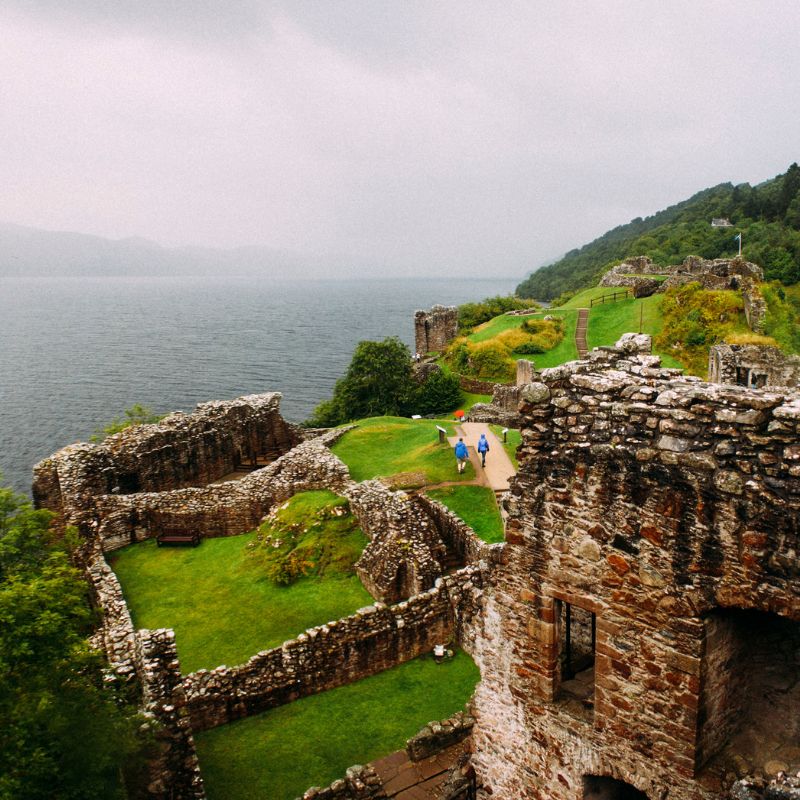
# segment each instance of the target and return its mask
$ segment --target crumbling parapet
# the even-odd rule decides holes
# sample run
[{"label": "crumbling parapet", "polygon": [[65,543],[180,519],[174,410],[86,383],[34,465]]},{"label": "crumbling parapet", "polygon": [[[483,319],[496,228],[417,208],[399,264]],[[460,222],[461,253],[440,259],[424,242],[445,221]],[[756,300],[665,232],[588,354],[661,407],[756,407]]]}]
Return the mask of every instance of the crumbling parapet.
[{"label": "crumbling parapet", "polygon": [[346,770],[345,778],[334,781],[330,786],[324,788],[314,787],[308,789],[299,800],[386,800],[388,796],[380,778],[371,765],[355,765]]},{"label": "crumbling parapet", "polygon": [[414,324],[415,330],[415,344],[416,352],[422,355],[432,352],[442,352],[446,347],[458,334],[458,309],[454,306],[447,306],[435,305],[428,311],[417,310],[415,314]]},{"label": "crumbling parapet", "polygon": [[133,426],[107,438],[99,445],[83,443],[68,446],[34,466],[33,496],[37,507],[45,507],[57,513],[56,526],[71,524],[81,527],[84,522],[83,513],[92,498],[107,494],[123,496],[145,492],[162,492],[180,488],[204,486],[234,471],[241,465],[274,460],[304,440],[304,432],[282,419],[279,410],[281,395],[277,393],[244,396],[232,401],[202,403],[193,414],[173,413],[157,424]]}]

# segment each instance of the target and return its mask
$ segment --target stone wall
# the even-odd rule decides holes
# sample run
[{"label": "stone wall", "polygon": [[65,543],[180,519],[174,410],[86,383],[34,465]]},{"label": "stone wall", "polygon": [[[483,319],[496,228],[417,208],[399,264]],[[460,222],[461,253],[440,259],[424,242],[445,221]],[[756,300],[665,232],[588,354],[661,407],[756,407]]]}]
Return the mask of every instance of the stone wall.
[{"label": "stone wall", "polygon": [[183,683],[194,730],[203,730],[260,712],[296,699],[357,680],[431,651],[434,644],[461,639],[461,632],[475,614],[483,578],[479,568],[466,568],[453,575],[440,578],[434,588],[391,607],[379,603],[361,610],[354,615],[309,630],[279,647],[259,653],[244,664],[236,667],[222,666],[212,670],[201,670],[185,677]]},{"label": "stone wall", "polygon": [[[658,358],[614,350],[594,351],[587,360],[540,372],[540,383],[522,387],[523,443],[518,453],[522,466],[511,486],[504,558],[495,570],[473,646],[483,677],[475,695],[474,763],[480,780],[500,799],[571,800],[580,796],[584,775],[609,776],[655,797],[691,800],[719,797],[724,790],[724,775],[698,771],[697,759],[710,735],[700,712],[704,681],[721,683],[708,656],[715,646],[703,619],[719,609],[746,609],[800,621],[800,577],[796,554],[800,545],[800,395],[711,385],[658,367]],[[596,615],[595,665],[589,706],[579,713],[561,699],[560,659],[564,640],[558,614],[563,602]],[[782,706],[771,693],[774,713],[790,719],[800,716],[800,702],[792,696]],[[708,707],[711,720],[725,719]]]},{"label": "stone wall", "polygon": [[458,334],[458,309],[453,306],[434,305],[429,311],[416,311],[414,320],[416,352],[422,355],[432,352],[442,352],[446,347]]},{"label": "stone wall", "polygon": [[137,654],[143,694],[143,713],[154,719],[157,756],[149,762],[150,779],[147,789],[147,796],[159,800],[172,800],[176,798],[202,800],[205,794],[181,682],[180,669],[172,630],[140,630],[137,637]]},{"label": "stone wall", "polygon": [[750,330],[763,335],[767,312],[767,307],[766,302],[761,292],[757,281],[752,278],[743,278],[741,282],[741,288],[744,305],[744,311]]},{"label": "stone wall", "polygon": [[474,724],[474,718],[467,713],[461,711],[447,719],[428,723],[421,731],[407,741],[406,750],[411,761],[420,761],[436,755],[452,745],[462,741],[470,735]]},{"label": "stone wall", "polygon": [[314,787],[308,789],[299,800],[384,800],[388,797],[379,776],[370,765],[363,766],[355,765],[347,770],[344,778],[333,782],[330,786],[324,788]]},{"label": "stone wall", "polygon": [[134,426],[107,438],[99,445],[83,443],[66,447],[34,467],[33,495],[37,507],[46,507],[58,513],[59,524],[80,523],[79,517],[88,497],[113,494],[121,496],[144,492],[160,492],[190,486],[203,486],[235,470],[240,463],[258,458],[264,463],[278,457],[303,440],[302,431],[284,420],[279,413],[280,393],[246,396],[227,402],[212,402],[199,405],[193,414],[173,413],[157,424]]},{"label": "stone wall", "polygon": [[709,353],[708,377],[710,382],[757,387],[797,387],[800,383],[800,356],[784,354],[778,347],[758,345],[739,345],[719,344],[711,347]]},{"label": "stone wall", "polygon": [[80,518],[80,528],[94,537],[98,537],[106,551],[154,537],[164,528],[199,533],[203,538],[235,535],[254,529],[273,506],[302,491],[325,488],[340,491],[351,482],[347,468],[326,446],[342,433],[337,430],[301,444],[273,463],[238,480],[201,488],[180,489],[168,492],[127,495],[103,495],[85,502]]},{"label": "stone wall", "polygon": [[459,385],[462,390],[467,392],[479,394],[491,394],[493,391],[496,384],[493,382],[485,381],[467,376],[459,375]]}]

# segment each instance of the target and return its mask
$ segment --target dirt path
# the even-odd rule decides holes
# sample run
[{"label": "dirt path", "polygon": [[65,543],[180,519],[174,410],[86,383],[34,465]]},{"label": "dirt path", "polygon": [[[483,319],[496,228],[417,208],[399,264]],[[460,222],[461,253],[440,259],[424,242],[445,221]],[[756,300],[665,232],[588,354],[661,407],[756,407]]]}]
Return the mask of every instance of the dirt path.
[{"label": "dirt path", "polygon": [[[515,475],[516,471],[501,442],[485,423],[473,423],[465,422],[456,427],[457,436],[447,439],[453,447],[461,435],[469,448],[470,460],[478,477],[476,484],[489,486],[496,492],[508,491],[510,479]],[[490,448],[486,458],[486,466],[482,468],[479,454],[476,449],[480,433],[485,434]]]},{"label": "dirt path", "polygon": [[586,336],[588,325],[588,321],[589,309],[579,309],[575,338],[575,343],[580,359],[584,359],[588,352],[588,348]]}]

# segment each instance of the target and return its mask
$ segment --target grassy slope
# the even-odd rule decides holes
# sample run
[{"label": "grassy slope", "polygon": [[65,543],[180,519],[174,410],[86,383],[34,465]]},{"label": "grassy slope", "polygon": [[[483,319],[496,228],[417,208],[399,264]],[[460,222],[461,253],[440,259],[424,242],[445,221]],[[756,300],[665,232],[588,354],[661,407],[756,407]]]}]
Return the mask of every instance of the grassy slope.
[{"label": "grassy slope", "polygon": [[479,678],[477,667],[466,654],[459,651],[454,659],[437,665],[430,656],[425,656],[349,685],[304,698],[253,717],[197,734],[196,738],[202,772],[210,800],[247,800],[258,797],[274,800],[292,800],[312,785],[325,786],[344,775],[346,769],[356,763],[365,763],[404,747],[406,741],[430,720],[448,717],[465,704]]},{"label": "grassy slope", "polygon": [[302,578],[290,587],[280,587],[265,578],[261,569],[245,547],[256,535],[252,533],[234,537],[204,540],[198,548],[158,548],[153,540],[123,548],[112,557],[112,565],[118,575],[136,626],[149,628],[170,627],[175,629],[178,653],[184,673],[225,664],[241,664],[258,651],[277,646],[308,628],[349,614],[374,601],[356,576],[328,578]]},{"label": "grassy slope", "polygon": [[497,317],[476,329],[474,333],[467,337],[470,341],[477,342],[486,341],[506,330],[521,326],[527,318],[540,319],[548,314],[565,317],[565,334],[563,340],[553,349],[543,354],[527,355],[511,355],[515,360],[522,359],[532,359],[538,369],[556,366],[579,357],[574,342],[575,330],[577,323],[577,313],[572,309],[544,309],[542,312],[524,317],[504,316]]},{"label": "grassy slope", "polygon": [[428,491],[428,495],[446,506],[469,525],[481,539],[489,543],[500,542],[504,540],[504,527],[496,502],[494,493],[490,488],[472,485],[465,486],[450,486]]},{"label": "grassy slope", "polygon": [[[636,299],[628,299],[596,306],[591,309],[588,322],[587,341],[589,348],[613,345],[625,332],[639,332],[641,314],[642,332],[655,336],[663,328],[663,318],[661,308],[663,295],[654,295],[648,298]],[[655,348],[654,353],[661,356],[663,367],[679,367],[683,366],[672,356]]]},{"label": "grassy slope", "polygon": [[448,437],[454,434],[453,423],[444,421],[418,420],[396,417],[377,417],[358,421],[356,429],[347,433],[331,449],[347,465],[354,480],[361,481],[373,478],[413,472],[424,473],[425,483],[440,483],[445,481],[468,480],[474,478],[473,468],[469,463],[463,475],[458,475],[453,448],[448,444],[438,444],[437,423],[447,429]]}]

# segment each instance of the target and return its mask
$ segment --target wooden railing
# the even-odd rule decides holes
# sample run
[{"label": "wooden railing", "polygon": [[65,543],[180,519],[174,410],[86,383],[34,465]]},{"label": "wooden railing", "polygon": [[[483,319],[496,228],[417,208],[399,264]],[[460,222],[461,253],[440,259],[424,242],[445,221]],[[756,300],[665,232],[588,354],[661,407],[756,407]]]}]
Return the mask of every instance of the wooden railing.
[{"label": "wooden railing", "polygon": [[618,298],[621,299],[625,299],[632,294],[627,289],[622,291],[616,291],[610,294],[606,294],[599,297],[593,298],[590,302],[590,307],[592,307],[596,304],[605,304],[606,301],[611,302],[616,302]]}]

